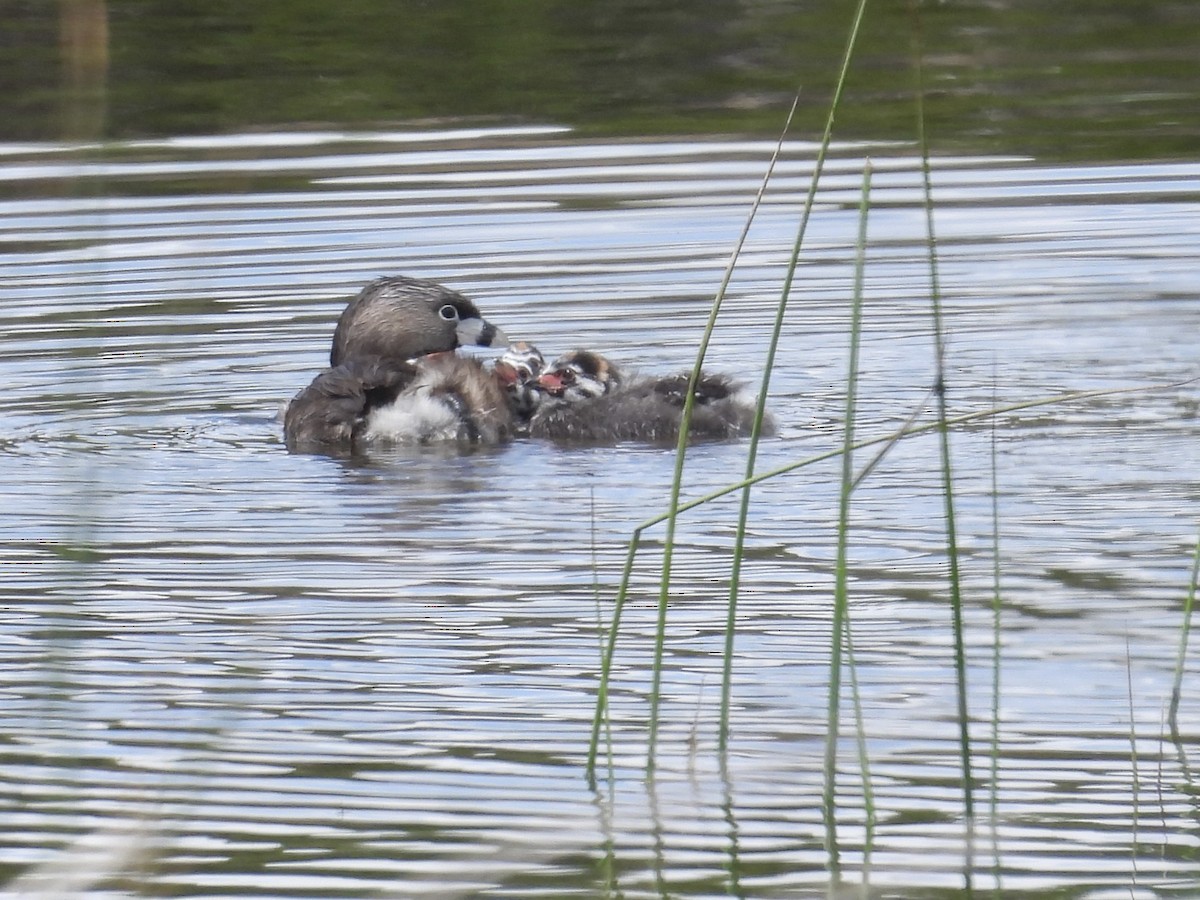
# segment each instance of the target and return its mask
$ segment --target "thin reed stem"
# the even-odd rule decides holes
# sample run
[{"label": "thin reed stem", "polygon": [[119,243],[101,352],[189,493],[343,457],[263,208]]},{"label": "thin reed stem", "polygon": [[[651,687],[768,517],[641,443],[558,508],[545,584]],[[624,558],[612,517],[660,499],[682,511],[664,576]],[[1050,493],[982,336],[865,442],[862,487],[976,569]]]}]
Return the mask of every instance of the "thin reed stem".
[{"label": "thin reed stem", "polygon": [[[1000,557],[1000,529],[996,430],[996,419],[990,422],[990,453],[993,597],[992,602],[993,619],[992,623],[993,637],[992,677],[990,802],[989,821],[993,858],[994,896],[1000,897],[1002,893],[1002,883],[999,838],[999,774],[1000,740],[1001,653],[1002,649],[1001,624],[1002,595]],[[993,366],[993,392],[992,405],[996,404],[996,374]]]},{"label": "thin reed stem", "polygon": [[[731,697],[732,669],[736,623],[738,592],[733,586],[729,598],[725,628],[720,708],[718,728],[718,752],[723,759],[727,753]],[[799,101],[799,93],[797,93],[781,134],[769,167],[755,202],[756,211],[782,149],[784,139],[789,129]],[[739,529],[734,548],[730,579],[731,585],[737,585],[740,579],[740,570],[743,532]],[[696,385],[699,379],[701,358],[698,356],[685,406],[685,415],[690,417]],[[736,248],[739,253],[750,224],[749,220]],[[761,428],[761,419],[756,415],[755,428]],[[731,275],[733,262],[732,258],[725,277]],[[678,512],[677,496],[672,499]]]},{"label": "thin reed stem", "polygon": [[[823,814],[825,825],[826,850],[831,860],[831,868],[836,871],[839,854],[837,837],[836,798],[837,751],[840,735],[841,671],[842,658],[850,646],[848,598],[848,553],[850,502],[854,482],[853,451],[858,382],[866,238],[872,168],[869,159],[864,166],[853,290],[851,304],[850,343],[848,356],[846,402],[844,419],[837,535],[836,540],[834,600],[829,663],[830,670],[827,700],[827,722],[824,758]],[[860,740],[863,729],[861,718],[856,718]],[[865,766],[865,752],[861,760]]]},{"label": "thin reed stem", "polygon": [[[815,200],[817,189],[832,136],[836,116],[866,8],[866,0],[860,0],[856,9],[821,141],[814,165],[814,169],[790,256],[768,346],[761,383],[758,393],[754,420],[748,444],[744,484],[735,532],[729,596],[729,622],[734,621],[740,588],[741,562],[743,556],[750,501],[750,487],[754,473],[772,372],[801,249]],[[719,749],[724,753],[727,744],[732,672],[732,627],[727,633],[723,681]]]},{"label": "thin reed stem", "polygon": [[[689,432],[696,394],[708,346],[736,264],[775,168],[799,101],[797,92],[742,230],[735,244],[712,304],[690,376],[682,413],[673,474],[668,503],[668,516],[661,571],[656,633],[653,659],[647,758],[647,772],[652,775],[655,767],[661,683],[667,608],[669,604],[671,571],[674,550],[675,520],[682,484]],[[725,733],[727,722],[722,719],[721,734]]]},{"label": "thin reed stem", "polygon": [[[597,552],[595,494],[594,485],[589,485],[590,558],[592,573],[592,583],[596,617],[596,633],[599,653],[603,656],[605,652],[604,633],[599,580],[599,566]],[[607,767],[611,777],[613,767],[611,721],[607,714],[604,719],[607,752]]]},{"label": "thin reed stem", "polygon": [[1198,536],[1190,576],[1189,584],[1184,606],[1184,613],[1180,636],[1180,642],[1168,716],[1168,723],[1173,739],[1178,743],[1179,739],[1177,717],[1178,709],[1181,699],[1181,693],[1191,621],[1200,573],[1200,536]]},{"label": "thin reed stem", "polygon": [[972,891],[974,832],[974,809],[968,710],[961,584],[955,515],[953,471],[949,439],[945,361],[946,345],[941,303],[929,144],[925,128],[923,54],[920,13],[915,0],[910,0],[912,15],[913,54],[918,140],[920,151],[930,276],[931,318],[934,332],[936,373],[935,378],[944,509],[957,693],[957,712],[959,728],[959,745],[964,805],[966,862],[964,866],[965,888],[969,895]]},{"label": "thin reed stem", "polygon": [[[627,597],[634,562],[642,533],[648,527],[645,523],[635,529],[631,537],[619,587],[614,603],[612,622],[601,660],[600,675],[586,767],[586,775],[589,785],[594,788],[596,759],[598,752],[601,727],[607,721],[609,684],[620,620]],[[656,521],[663,521],[664,516]]]},{"label": "thin reed stem", "polygon": [[1129,720],[1130,766],[1132,803],[1132,817],[1129,853],[1131,870],[1136,882],[1139,839],[1141,784],[1137,748],[1135,703],[1132,672],[1132,662],[1129,638],[1127,633],[1125,639],[1125,660],[1127,699]]},{"label": "thin reed stem", "polygon": [[863,795],[864,817],[864,841],[862,853],[862,882],[864,889],[864,897],[870,895],[866,889],[869,885],[870,863],[877,820],[871,779],[869,758],[859,686],[858,682],[852,633],[848,623],[845,632],[845,646],[847,661],[847,669],[850,679],[852,703],[856,722],[856,747],[858,755]]}]

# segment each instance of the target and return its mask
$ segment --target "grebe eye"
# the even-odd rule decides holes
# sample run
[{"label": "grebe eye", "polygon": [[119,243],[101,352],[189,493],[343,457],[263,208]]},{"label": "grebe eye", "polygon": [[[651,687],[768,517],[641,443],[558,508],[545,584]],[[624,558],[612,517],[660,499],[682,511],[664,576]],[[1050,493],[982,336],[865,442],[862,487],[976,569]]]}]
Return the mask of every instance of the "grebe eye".
[{"label": "grebe eye", "polygon": [[449,321],[453,321],[457,320],[459,316],[458,311],[452,304],[446,304],[441,307],[438,312],[439,316],[444,320]]}]

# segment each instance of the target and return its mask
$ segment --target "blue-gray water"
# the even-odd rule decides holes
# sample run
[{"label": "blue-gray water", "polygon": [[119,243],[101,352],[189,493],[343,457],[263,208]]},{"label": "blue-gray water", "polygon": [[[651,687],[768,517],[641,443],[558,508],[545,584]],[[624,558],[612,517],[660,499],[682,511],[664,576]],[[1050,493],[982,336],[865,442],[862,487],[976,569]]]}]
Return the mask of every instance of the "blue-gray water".
[{"label": "blue-gray water", "polygon": [[[723,770],[715,741],[734,500],[693,510],[681,524],[667,634],[657,778],[643,780],[659,529],[638,566],[613,669],[611,749],[594,792],[583,777],[600,650],[631,528],[664,508],[673,454],[645,448],[564,449],[528,441],[474,454],[396,451],[349,462],[285,452],[275,413],[323,365],[337,312],[362,282],[388,272],[434,278],[466,292],[507,332],[554,351],[589,345],[650,373],[686,367],[771,150],[770,140],[587,141],[556,127],[435,132],[256,134],[85,150],[55,145],[4,148],[0,335],[0,537],[2,541],[0,870],[10,878],[84,854],[76,838],[102,842],[101,863],[132,871],[125,891],[190,896],[805,896],[826,890],[830,861],[821,809],[838,468],[836,459],[768,481],[755,491],[739,615],[731,741]],[[840,756],[838,835],[843,878],[889,897],[923,897],[997,885],[1016,896],[1192,896],[1200,883],[1192,760],[1200,721],[1194,664],[1185,677],[1179,748],[1166,741],[1164,723],[1197,524],[1200,388],[1161,386],[1198,376],[1196,247],[1200,244],[1200,166],[1193,162],[1049,166],[1018,157],[937,159],[934,196],[952,414],[1085,389],[1148,389],[1021,411],[952,432],[977,804],[974,854],[965,845],[937,439],[916,437],[894,447],[854,496],[850,591],[854,651],[878,825],[864,864],[863,802],[848,694]],[[780,434],[761,447],[760,470],[832,449],[840,443],[858,202],[864,158],[873,163],[858,434],[886,435],[927,400],[934,374],[924,218],[914,148],[891,144],[836,147],[811,221],[770,392]],[[710,365],[756,383],[815,148],[792,142],[748,240],[710,354]],[[689,453],[686,498],[735,481],[747,449],[735,442]],[[1001,686],[993,735],[991,442],[995,441],[999,499]],[[257,188],[261,172],[291,173],[288,188]],[[991,741],[997,741],[999,781],[991,791]]]}]

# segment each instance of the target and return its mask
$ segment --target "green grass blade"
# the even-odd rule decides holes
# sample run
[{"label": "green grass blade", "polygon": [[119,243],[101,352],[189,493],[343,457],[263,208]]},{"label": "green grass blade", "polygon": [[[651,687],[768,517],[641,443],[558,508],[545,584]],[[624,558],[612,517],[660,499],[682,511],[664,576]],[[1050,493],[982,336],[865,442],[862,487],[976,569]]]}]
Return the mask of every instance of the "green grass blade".
[{"label": "green grass blade", "polygon": [[1140,804],[1141,790],[1140,768],[1138,764],[1136,713],[1132,671],[1132,661],[1129,638],[1127,633],[1125,639],[1125,664],[1127,699],[1129,720],[1130,770],[1130,780],[1132,807],[1130,840],[1129,847],[1131,872],[1136,873],[1139,848]]},{"label": "green grass blade", "polygon": [[627,598],[632,571],[642,532],[648,527],[644,524],[635,529],[631,537],[621,580],[614,603],[612,622],[601,661],[600,674],[586,765],[586,776],[590,785],[594,788],[596,759],[598,754],[602,726],[607,722],[609,685],[612,665],[623,607]]},{"label": "green grass blade", "polygon": [[684,402],[669,498],[667,526],[662,560],[650,697],[650,714],[648,734],[647,771],[652,774],[655,767],[663,656],[665,640],[666,618],[669,601],[675,530],[675,521],[682,484],[690,424],[694,408],[695,396],[708,346],[738,258],[763,199],[765,192],[778,160],[799,101],[798,93],[793,101],[781,133],[742,230],[736,242],[710,309],[709,316],[697,351]]},{"label": "green grass blade", "polygon": [[966,893],[972,893],[972,858],[974,843],[974,809],[963,627],[961,581],[955,514],[953,473],[949,437],[945,367],[945,336],[941,302],[929,145],[925,128],[923,54],[920,15],[916,0],[910,0],[912,15],[913,51],[918,140],[922,163],[921,167],[929,259],[931,314],[935,345],[935,379],[939,437],[953,635],[959,730],[959,745],[966,831],[965,842],[966,861],[964,868]]},{"label": "green grass blade", "polygon": [[[866,239],[872,166],[868,160],[864,167],[852,298],[846,398],[844,421],[835,563],[834,603],[829,661],[830,669],[827,699],[827,726],[824,753],[824,785],[822,801],[826,846],[833,872],[837,872],[839,855],[837,833],[836,798],[837,751],[840,734],[841,672],[842,659],[850,647],[848,596],[848,555],[850,504],[854,481],[853,460],[862,313],[862,302]],[[863,724],[858,718],[857,729],[861,738]]]},{"label": "green grass blade", "polygon": [[[994,888],[994,896],[1000,897],[1002,893],[1002,873],[999,840],[999,780],[1000,736],[999,732],[1001,685],[1001,621],[1002,599],[1000,556],[1000,525],[996,433],[996,422],[994,418],[991,422],[990,435],[991,516],[992,536],[993,619],[992,624],[993,638],[990,770],[990,796],[989,827],[992,845]],[[993,371],[993,407],[996,403],[996,379]]]},{"label": "green grass blade", "polygon": [[844,633],[847,665],[850,681],[852,702],[856,724],[856,747],[858,755],[863,796],[864,816],[864,839],[862,855],[862,875],[864,891],[863,895],[868,896],[870,862],[873,848],[876,819],[873,787],[871,782],[869,758],[861,699],[858,681],[852,633],[848,620]]},{"label": "green grass blade", "polygon": [[[737,599],[740,592],[741,561],[743,557],[750,501],[750,486],[756,469],[757,451],[759,445],[772,372],[801,249],[813,206],[850,65],[866,9],[866,0],[859,0],[852,23],[814,168],[788,264],[768,346],[751,435],[748,444],[744,483],[735,532],[729,596],[729,622],[735,621]],[[731,685],[733,637],[733,629],[727,629],[727,636],[722,691],[721,720],[719,730],[719,749],[723,753],[727,748]]]},{"label": "green grass blade", "polygon": [[1181,693],[1191,621],[1200,573],[1200,537],[1199,535],[1193,560],[1188,591],[1185,599],[1183,620],[1180,632],[1180,642],[1168,716],[1169,727],[1173,738],[1178,743],[1179,739],[1177,719],[1178,708],[1181,700]]}]

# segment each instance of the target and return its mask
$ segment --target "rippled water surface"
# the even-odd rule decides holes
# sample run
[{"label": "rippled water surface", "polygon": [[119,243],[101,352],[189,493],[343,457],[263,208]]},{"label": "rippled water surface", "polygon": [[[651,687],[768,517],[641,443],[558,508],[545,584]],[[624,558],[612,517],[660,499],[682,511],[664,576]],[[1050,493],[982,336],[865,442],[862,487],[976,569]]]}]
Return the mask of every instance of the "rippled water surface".
[{"label": "rippled water surface", "polygon": [[[528,441],[471,453],[395,450],[348,461],[285,452],[275,414],[324,362],[337,312],[364,281],[387,272],[434,278],[471,295],[494,323],[553,352],[588,345],[647,373],[689,366],[716,288],[772,149],[768,141],[587,141],[555,128],[391,133],[284,133],[95,146],[1,146],[0,315],[1,694],[0,875],[101,854],[84,868],[133,870],[131,891],[192,896],[803,896],[826,888],[831,858],[821,808],[839,461],[829,460],[765,482],[755,490],[738,626],[729,753],[716,753],[717,722],[735,500],[714,501],[681,520],[667,633],[656,779],[644,780],[660,528],[649,531],[614,659],[611,740],[595,790],[583,776],[602,642],[632,527],[664,509],[674,454],[644,447],[565,449]],[[976,778],[974,847],[965,833],[937,439],[923,436],[896,444],[855,494],[850,555],[854,657],[877,825],[868,841],[848,687],[840,756],[838,846],[843,877],[892,898],[1001,886],[1013,896],[1196,896],[1200,876],[1193,762],[1200,725],[1193,663],[1186,674],[1178,746],[1164,731],[1200,501],[1200,396],[1199,367],[1200,164],[1188,163],[1055,167],[1017,158],[938,158],[933,177],[951,414],[1082,390],[1146,388],[1017,411],[952,432]],[[928,402],[934,374],[924,210],[911,146],[837,147],[813,211],[770,392],[780,434],[759,449],[762,470],[834,449],[841,438],[858,204],[865,158],[873,163],[858,435],[885,436]],[[812,145],[790,143],[751,232],[709,354],[710,365],[756,383],[815,153]],[[701,446],[688,456],[686,498],[734,482],[745,465],[745,444]],[[993,705],[992,441],[998,488],[1001,665],[998,708]]]}]

